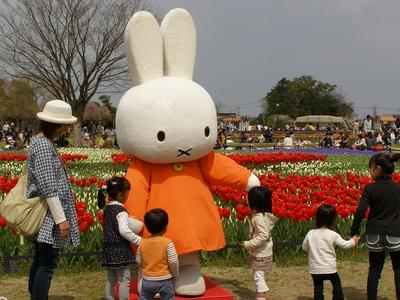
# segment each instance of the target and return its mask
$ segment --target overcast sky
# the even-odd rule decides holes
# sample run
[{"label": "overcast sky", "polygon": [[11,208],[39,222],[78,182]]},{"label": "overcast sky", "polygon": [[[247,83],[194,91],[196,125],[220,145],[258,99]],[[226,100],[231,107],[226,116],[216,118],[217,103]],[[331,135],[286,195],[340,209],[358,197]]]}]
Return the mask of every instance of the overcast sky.
[{"label": "overcast sky", "polygon": [[400,83],[400,1],[394,0],[256,0],[249,1],[237,0],[151,0],[154,6],[164,14],[172,8],[181,7],[187,9],[193,17],[196,24],[198,37],[197,54],[194,79],[209,91],[216,104],[221,104],[221,111],[234,112],[238,106],[240,114],[257,115],[260,111],[259,101],[273,86],[277,81],[284,77],[291,79],[304,74],[312,76],[316,79],[338,85],[345,96],[353,103],[360,117],[372,112],[372,107],[377,105],[378,113],[400,113],[399,89]]},{"label": "overcast sky", "polygon": [[[375,105],[378,113],[400,113],[400,1],[396,0],[201,0],[145,0],[151,3],[163,15],[171,9],[179,7],[187,9],[194,19],[197,29],[197,54],[194,79],[207,89],[217,105],[221,106],[221,111],[232,112],[239,110],[240,114],[257,115],[261,112],[260,99],[283,77],[290,79],[302,75],[310,75],[319,80],[338,85],[341,91],[354,105],[356,113],[361,117],[368,113],[372,113]],[[113,102],[117,104],[123,94],[112,94]]]}]

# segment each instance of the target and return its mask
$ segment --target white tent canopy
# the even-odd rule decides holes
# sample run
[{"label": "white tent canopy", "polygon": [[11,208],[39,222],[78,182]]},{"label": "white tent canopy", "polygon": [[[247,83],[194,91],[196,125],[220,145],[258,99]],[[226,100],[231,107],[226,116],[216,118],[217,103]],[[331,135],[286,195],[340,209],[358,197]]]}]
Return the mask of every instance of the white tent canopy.
[{"label": "white tent canopy", "polygon": [[333,124],[339,124],[342,128],[342,125],[345,129],[349,129],[343,117],[339,117],[327,115],[309,115],[305,116],[297,117],[295,121],[297,123],[304,123]]}]

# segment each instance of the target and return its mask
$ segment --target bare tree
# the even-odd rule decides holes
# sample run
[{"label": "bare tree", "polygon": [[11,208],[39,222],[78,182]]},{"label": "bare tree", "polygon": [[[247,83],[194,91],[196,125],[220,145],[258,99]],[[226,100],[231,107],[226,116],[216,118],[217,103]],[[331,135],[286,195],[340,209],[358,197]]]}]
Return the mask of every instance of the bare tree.
[{"label": "bare tree", "polygon": [[0,71],[10,76],[29,79],[39,86],[44,88],[54,97],[65,101],[71,105],[74,113],[78,119],[78,130],[82,123],[84,111],[87,104],[97,92],[112,88],[118,90],[130,81],[127,71],[127,66],[123,44],[124,29],[129,19],[136,10],[150,10],[142,0],[5,0],[2,5],[0,16]]}]

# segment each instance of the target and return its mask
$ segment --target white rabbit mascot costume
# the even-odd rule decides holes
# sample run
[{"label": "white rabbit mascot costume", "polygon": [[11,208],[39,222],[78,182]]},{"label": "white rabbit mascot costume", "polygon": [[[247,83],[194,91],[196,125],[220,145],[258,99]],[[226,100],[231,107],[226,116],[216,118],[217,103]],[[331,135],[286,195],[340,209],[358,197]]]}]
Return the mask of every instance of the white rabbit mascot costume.
[{"label": "white rabbit mascot costume", "polygon": [[[173,240],[179,256],[180,273],[175,282],[175,293],[182,295],[195,296],[205,293],[204,279],[201,274],[198,254],[200,250],[212,251],[225,247],[224,235],[217,208],[208,187],[212,184],[226,185],[241,190],[247,190],[260,184],[258,178],[249,171],[224,155],[212,152],[217,136],[217,120],[215,107],[212,99],[205,89],[192,80],[196,46],[196,32],[194,23],[189,13],[182,9],[173,9],[166,15],[160,27],[153,15],[144,11],[136,12],[128,23],[125,33],[125,45],[129,68],[134,80],[134,86],[125,93],[119,104],[116,116],[116,125],[119,145],[124,152],[135,156],[126,175],[132,186],[128,200],[125,204],[129,214],[137,220],[137,231],[143,227],[144,213],[153,208],[162,208],[169,214],[169,223],[165,236]],[[143,236],[148,236],[148,232],[144,229]]]}]

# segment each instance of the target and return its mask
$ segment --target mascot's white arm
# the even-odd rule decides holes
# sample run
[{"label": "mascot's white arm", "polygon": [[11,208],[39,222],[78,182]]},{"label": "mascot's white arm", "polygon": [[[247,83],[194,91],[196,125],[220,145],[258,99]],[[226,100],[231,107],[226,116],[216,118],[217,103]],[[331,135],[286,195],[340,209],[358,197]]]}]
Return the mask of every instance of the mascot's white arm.
[{"label": "mascot's white arm", "polygon": [[249,176],[248,181],[248,183],[246,189],[246,191],[249,191],[252,187],[259,186],[260,186],[260,182],[257,176],[256,177],[253,173]]},{"label": "mascot's white arm", "polygon": [[139,234],[142,230],[144,226],[143,222],[140,221],[132,217],[129,217],[128,220],[128,225],[131,230],[136,234]]}]

